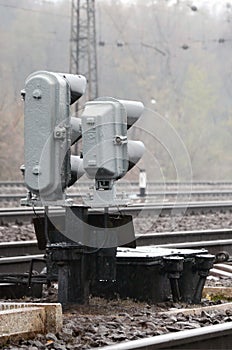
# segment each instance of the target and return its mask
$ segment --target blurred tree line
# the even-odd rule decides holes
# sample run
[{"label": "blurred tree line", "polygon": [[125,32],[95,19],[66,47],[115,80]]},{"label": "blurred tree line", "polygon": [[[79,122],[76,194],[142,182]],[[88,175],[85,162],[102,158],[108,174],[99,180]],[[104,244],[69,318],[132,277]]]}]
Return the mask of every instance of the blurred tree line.
[{"label": "blurred tree line", "polygon": [[[147,151],[139,167],[147,169],[150,181],[165,179],[190,179],[192,169],[193,179],[231,180],[232,168],[231,150],[232,146],[231,51],[231,41],[232,9],[229,2],[220,1],[221,6],[220,11],[211,7],[191,5],[188,1],[150,0],[138,0],[130,2],[107,0],[96,0],[99,95],[128,99],[140,99],[146,108],[143,118],[138,121],[137,128],[130,129],[131,138],[142,138],[146,145]],[[24,86],[25,78],[32,72],[38,70],[69,71],[69,50],[71,5],[69,0],[46,1],[42,0],[0,0],[0,72],[1,76],[0,125],[0,179],[20,179],[19,167],[23,162],[23,104],[20,97],[20,91]]]}]

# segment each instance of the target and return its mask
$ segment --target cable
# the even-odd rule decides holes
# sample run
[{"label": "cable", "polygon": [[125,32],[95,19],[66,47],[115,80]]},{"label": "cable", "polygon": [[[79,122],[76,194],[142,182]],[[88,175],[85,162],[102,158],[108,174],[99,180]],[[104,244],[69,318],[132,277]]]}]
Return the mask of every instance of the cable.
[{"label": "cable", "polygon": [[47,11],[43,11],[31,9],[29,8],[19,7],[11,5],[5,4],[0,4],[1,7],[10,8],[19,10],[23,11],[27,11],[32,12],[39,13],[51,16],[66,18],[72,19],[71,18],[71,16],[67,15],[55,14],[51,12]]},{"label": "cable", "polygon": [[[129,45],[127,45],[129,53],[133,62],[134,62],[136,70],[136,75],[141,79],[144,81],[146,81],[146,77],[144,76],[139,68],[138,63]],[[124,33],[123,33],[121,28],[119,27],[117,23],[112,16],[111,13],[104,8],[104,10],[111,20],[114,26],[121,36],[124,37]],[[124,41],[125,43],[125,40]]]},{"label": "cable", "polygon": [[34,202],[32,205],[33,212],[35,216],[39,219],[41,219],[41,216],[36,212]]},{"label": "cable", "polygon": [[[110,42],[112,43],[108,42],[108,43],[103,40],[102,40],[100,41],[99,41],[98,45],[102,47],[107,46],[116,46],[120,48],[124,47],[132,47],[141,46],[145,48],[152,49],[164,56],[168,55],[167,54],[166,52],[154,46],[155,43],[160,43],[158,42],[153,42],[153,46],[152,44],[141,42],[135,43],[123,42],[117,41],[116,43]],[[211,44],[213,43],[222,44],[220,45],[225,44],[232,41],[230,38],[226,39],[221,37],[218,39],[199,40],[193,39],[189,39],[185,41],[190,41],[190,44],[184,43],[177,46],[181,49],[186,50],[190,49],[192,45],[200,43],[207,43]]]},{"label": "cable", "polygon": [[[57,39],[56,35],[58,34],[54,32],[47,32],[46,35],[33,34],[29,33],[29,34],[24,32],[20,32],[24,35],[24,37],[26,36],[28,38],[36,38],[49,41],[54,40],[55,42],[55,43],[59,42],[60,43],[66,43],[70,40],[69,39],[65,40],[66,39]],[[20,33],[19,31],[18,34]],[[53,38],[54,35],[54,39]]]}]

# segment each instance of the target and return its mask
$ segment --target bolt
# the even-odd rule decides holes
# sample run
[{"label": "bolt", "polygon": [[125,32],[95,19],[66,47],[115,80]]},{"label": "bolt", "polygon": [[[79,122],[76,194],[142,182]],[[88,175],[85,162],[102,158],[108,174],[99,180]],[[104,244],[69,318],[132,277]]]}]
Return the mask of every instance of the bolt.
[{"label": "bolt", "polygon": [[34,175],[39,175],[40,174],[40,170],[39,166],[34,166],[32,172]]},{"label": "bolt", "polygon": [[33,92],[33,97],[36,99],[41,99],[42,95],[41,90],[39,89],[35,89]]},{"label": "bolt", "polygon": [[121,143],[121,139],[118,135],[115,139],[116,143],[119,144]]}]

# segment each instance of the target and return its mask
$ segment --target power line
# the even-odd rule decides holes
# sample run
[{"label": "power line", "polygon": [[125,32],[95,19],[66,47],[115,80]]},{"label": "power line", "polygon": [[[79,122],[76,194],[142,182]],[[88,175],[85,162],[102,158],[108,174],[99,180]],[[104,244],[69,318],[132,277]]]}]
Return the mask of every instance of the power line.
[{"label": "power line", "polygon": [[[135,66],[135,72],[138,78],[143,79],[141,80],[146,81],[146,77],[142,72],[134,55],[131,49],[130,45],[127,45],[128,51],[131,58]],[[104,8],[104,10],[110,19],[113,24],[115,28],[122,37],[124,37],[124,33],[121,28],[112,16],[110,12],[105,9],[107,8]]]},{"label": "power line", "polygon": [[[150,43],[138,42],[132,43],[134,42],[124,42],[119,40],[114,42],[107,42],[101,39],[98,43],[98,45],[102,47],[107,46],[116,46],[120,48],[129,46],[132,47],[137,47],[141,46],[145,48],[152,49],[164,56],[166,56],[167,53],[163,50],[162,50],[157,47],[153,45],[156,44],[160,44],[160,41],[154,42],[151,45]],[[216,44],[225,44],[232,41],[232,39],[228,38],[227,39],[223,38],[218,38],[218,39],[198,40],[193,39],[187,40],[186,39],[186,43],[181,44],[180,43],[178,47],[184,50],[190,49],[192,45],[200,43],[203,44],[211,43],[211,44],[215,43]],[[187,43],[188,40],[191,43]]]},{"label": "power line", "polygon": [[55,32],[46,32],[46,35],[34,34],[21,31],[16,33],[21,34],[25,37],[34,39],[37,38],[49,41],[52,39],[50,38],[54,36],[54,39],[56,43],[58,42],[63,43],[67,43],[68,41],[68,39],[60,39],[56,37],[57,33]]},{"label": "power line", "polygon": [[0,4],[1,7],[10,8],[16,10],[18,10],[30,12],[39,13],[51,16],[59,17],[64,18],[69,18],[70,20],[71,16],[70,15],[66,15],[56,14],[58,13],[54,14],[55,13],[47,11],[43,11],[27,8],[23,7],[19,7],[7,4]]}]

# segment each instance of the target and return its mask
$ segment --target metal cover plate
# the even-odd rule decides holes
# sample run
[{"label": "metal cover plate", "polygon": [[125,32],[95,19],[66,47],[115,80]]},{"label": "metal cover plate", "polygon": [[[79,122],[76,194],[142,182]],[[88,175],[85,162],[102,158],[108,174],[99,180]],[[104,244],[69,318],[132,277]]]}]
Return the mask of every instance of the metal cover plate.
[{"label": "metal cover plate", "polygon": [[165,256],[169,256],[176,255],[185,257],[189,257],[194,256],[198,254],[207,253],[207,250],[201,249],[195,249],[197,250],[189,249],[181,249],[163,248],[155,246],[144,246],[142,247],[137,247],[136,249],[130,248],[118,248],[117,251],[117,258],[120,259],[144,259],[155,260],[163,258]]}]

